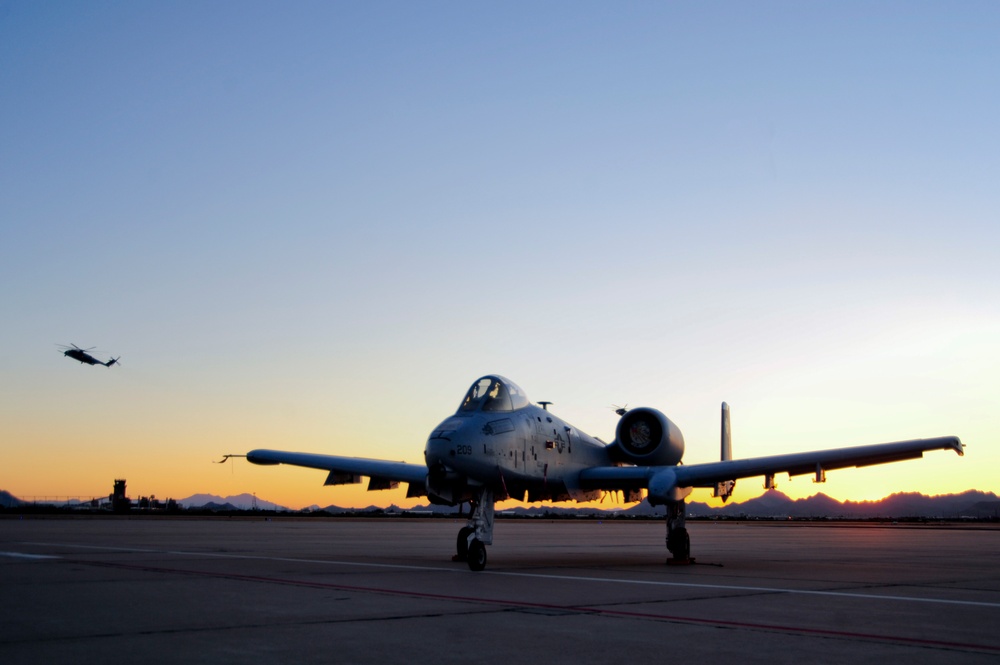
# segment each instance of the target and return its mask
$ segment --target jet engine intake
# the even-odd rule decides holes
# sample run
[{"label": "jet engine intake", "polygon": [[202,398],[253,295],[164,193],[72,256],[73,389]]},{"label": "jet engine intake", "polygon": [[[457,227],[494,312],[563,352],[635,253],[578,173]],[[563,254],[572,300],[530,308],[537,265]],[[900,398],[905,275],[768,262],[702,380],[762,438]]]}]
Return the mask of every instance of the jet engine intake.
[{"label": "jet engine intake", "polygon": [[675,465],[680,462],[684,451],[684,440],[681,431],[660,411],[645,406],[627,411],[621,418],[618,424],[615,442],[610,446],[614,455],[618,460],[639,466],[658,466]]}]

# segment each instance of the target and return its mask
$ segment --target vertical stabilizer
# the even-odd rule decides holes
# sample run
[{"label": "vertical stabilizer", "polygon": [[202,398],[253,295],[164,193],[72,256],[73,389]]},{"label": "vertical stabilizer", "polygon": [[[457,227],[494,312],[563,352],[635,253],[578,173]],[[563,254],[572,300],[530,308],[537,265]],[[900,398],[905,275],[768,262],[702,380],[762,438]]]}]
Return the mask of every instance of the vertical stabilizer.
[{"label": "vertical stabilizer", "polygon": [[723,402],[721,406],[721,461],[727,461],[732,459],[730,418],[729,407],[727,403]]},{"label": "vertical stabilizer", "polygon": [[[723,402],[721,406],[721,461],[727,461],[732,459],[731,433],[729,405]],[[732,495],[735,485],[735,479],[716,483],[714,490],[714,496],[721,498],[724,502]]]}]

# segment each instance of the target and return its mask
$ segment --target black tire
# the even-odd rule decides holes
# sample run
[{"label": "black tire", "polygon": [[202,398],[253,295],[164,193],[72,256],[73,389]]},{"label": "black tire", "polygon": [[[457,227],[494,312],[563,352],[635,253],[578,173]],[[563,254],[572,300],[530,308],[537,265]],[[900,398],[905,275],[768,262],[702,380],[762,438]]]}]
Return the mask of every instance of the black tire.
[{"label": "black tire", "polygon": [[471,571],[481,571],[486,567],[487,557],[485,545],[480,541],[475,539],[469,544],[468,551],[468,565]]},{"label": "black tire", "polygon": [[454,559],[456,561],[467,561],[468,557],[468,536],[474,532],[474,529],[470,527],[462,527],[458,533],[456,545],[456,555]]},{"label": "black tire", "polygon": [[686,528],[680,528],[674,530],[670,535],[668,545],[668,549],[675,560],[684,561],[690,559],[690,540]]}]

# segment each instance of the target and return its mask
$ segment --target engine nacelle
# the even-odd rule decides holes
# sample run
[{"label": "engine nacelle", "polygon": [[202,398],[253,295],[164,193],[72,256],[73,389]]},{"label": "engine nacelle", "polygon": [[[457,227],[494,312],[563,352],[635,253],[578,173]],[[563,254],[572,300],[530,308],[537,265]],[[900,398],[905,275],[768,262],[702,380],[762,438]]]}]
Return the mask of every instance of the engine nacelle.
[{"label": "engine nacelle", "polygon": [[617,460],[640,466],[676,465],[681,461],[684,450],[684,440],[680,429],[658,410],[646,407],[628,410],[620,419],[616,432],[616,441],[610,446]]}]

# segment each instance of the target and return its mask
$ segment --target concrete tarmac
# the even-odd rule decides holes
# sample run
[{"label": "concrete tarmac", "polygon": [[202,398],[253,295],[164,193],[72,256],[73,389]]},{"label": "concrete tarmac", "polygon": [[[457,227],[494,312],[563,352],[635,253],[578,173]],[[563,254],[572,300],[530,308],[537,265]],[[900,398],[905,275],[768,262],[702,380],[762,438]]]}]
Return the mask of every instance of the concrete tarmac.
[{"label": "concrete tarmac", "polygon": [[698,661],[752,663],[1000,663],[1000,529],[981,526],[844,525],[839,523],[689,522],[695,566],[666,566],[663,522],[498,520],[486,570],[477,574],[450,560],[461,521],[448,519],[166,518],[0,518],[0,663],[435,663],[589,663]]}]

